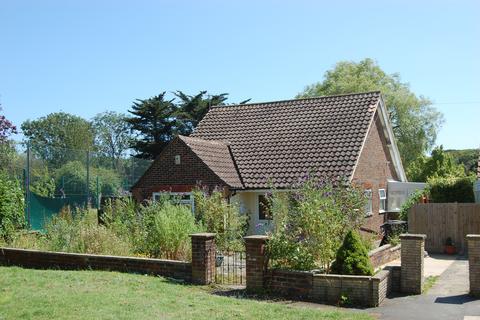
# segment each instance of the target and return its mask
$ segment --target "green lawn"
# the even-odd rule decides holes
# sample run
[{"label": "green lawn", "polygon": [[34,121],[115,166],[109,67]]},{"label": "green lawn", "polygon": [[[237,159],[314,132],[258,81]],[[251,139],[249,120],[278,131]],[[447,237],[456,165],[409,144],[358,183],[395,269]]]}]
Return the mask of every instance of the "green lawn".
[{"label": "green lawn", "polygon": [[66,271],[25,269],[16,267],[0,267],[0,319],[159,319],[248,319],[373,319],[363,312],[347,313],[337,311],[326,311],[288,306],[283,304],[220,296],[211,294],[208,287],[195,286],[173,283],[163,278],[113,272],[91,271]]}]

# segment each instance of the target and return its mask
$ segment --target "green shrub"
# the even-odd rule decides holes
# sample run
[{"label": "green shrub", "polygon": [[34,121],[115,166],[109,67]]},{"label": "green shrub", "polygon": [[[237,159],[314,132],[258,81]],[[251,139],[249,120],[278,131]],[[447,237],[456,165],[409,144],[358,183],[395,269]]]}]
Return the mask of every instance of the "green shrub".
[{"label": "green shrub", "polygon": [[9,242],[17,231],[25,226],[24,201],[24,194],[19,181],[9,178],[7,174],[0,170],[0,238],[3,238]]},{"label": "green shrub", "polygon": [[316,267],[322,268],[325,272],[329,272],[330,265],[348,230],[359,228],[363,222],[366,199],[363,190],[347,183],[339,183],[326,179],[308,178],[298,186],[294,186],[291,191],[274,191],[271,197],[271,209],[274,227],[267,249],[273,263],[282,268],[301,270],[307,270]]},{"label": "green shrub", "polygon": [[188,260],[191,256],[191,243],[190,234],[203,231],[203,227],[195,222],[195,218],[191,211],[188,207],[179,205],[173,205],[169,203],[158,203],[154,202],[143,208],[141,213],[145,218],[146,235],[145,248],[145,252],[150,256],[154,257],[181,260]]},{"label": "green shrub", "polygon": [[432,202],[441,203],[455,202],[464,203],[474,202],[473,184],[475,180],[475,176],[469,176],[460,178],[454,177],[442,177],[432,178],[428,181],[430,192],[430,198]]},{"label": "green shrub", "polygon": [[241,214],[237,205],[233,204],[229,204],[222,193],[218,191],[214,191],[210,196],[199,190],[194,191],[195,209],[195,214],[197,219],[205,227],[207,232],[211,232],[216,233],[216,241],[217,247],[221,250],[238,250],[243,249],[243,237],[246,233],[246,224],[247,216]]},{"label": "green shrub", "polygon": [[404,221],[408,221],[408,214],[410,210],[415,204],[419,203],[422,198],[423,197],[429,195],[429,189],[428,187],[425,189],[416,191],[409,196],[406,202],[402,204],[399,214],[399,218]]},{"label": "green shrub", "polygon": [[86,210],[76,210],[73,214],[66,210],[60,214],[52,218],[45,226],[45,249],[52,251],[98,254],[117,255],[127,256],[133,255],[133,251],[129,243],[120,238],[110,229],[98,224],[95,212]]},{"label": "green shrub", "polygon": [[373,268],[370,261],[367,250],[364,246],[358,232],[350,230],[347,234],[343,242],[342,246],[338,249],[334,263],[332,265],[332,273],[347,275],[373,275]]}]

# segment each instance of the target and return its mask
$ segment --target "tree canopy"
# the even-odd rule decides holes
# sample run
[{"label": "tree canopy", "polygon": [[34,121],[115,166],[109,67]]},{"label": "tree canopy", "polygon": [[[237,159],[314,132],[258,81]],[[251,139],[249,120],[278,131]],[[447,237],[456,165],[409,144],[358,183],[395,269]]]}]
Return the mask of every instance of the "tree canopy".
[{"label": "tree canopy", "polygon": [[464,166],[456,163],[451,155],[443,150],[443,146],[440,146],[433,149],[430,157],[423,155],[416,159],[408,168],[407,173],[412,181],[426,182],[433,178],[458,178],[466,176]]},{"label": "tree canopy", "polygon": [[137,156],[141,158],[147,158],[154,159],[172,138],[178,127],[178,123],[176,117],[177,107],[174,103],[174,99],[167,100],[165,96],[165,92],[147,99],[139,99],[133,103],[132,109],[128,111],[132,116],[125,119],[138,134],[136,141],[131,145],[137,152]]},{"label": "tree canopy", "polygon": [[[225,105],[228,98],[228,94],[224,93],[216,95],[210,95],[205,91],[201,91],[196,95],[188,95],[181,91],[175,91],[173,99],[167,100],[165,92],[151,98],[135,101],[129,112],[132,115],[125,120],[131,124],[133,130],[137,133],[137,137],[132,146],[137,152],[137,157],[149,159],[154,159],[173,138],[176,134],[187,135],[192,133],[194,129],[212,106],[221,105]],[[250,100],[246,100],[239,103],[242,104]]]},{"label": "tree canopy", "polygon": [[92,121],[92,125],[95,132],[95,143],[97,150],[111,161],[112,168],[118,169],[120,161],[130,147],[132,141],[131,126],[126,120],[125,122],[126,115],[112,111],[105,111],[107,112],[100,113],[95,116]]},{"label": "tree canopy", "polygon": [[344,61],[337,63],[333,69],[326,72],[323,81],[308,86],[296,96],[300,98],[330,95],[354,93],[379,90],[384,97],[404,166],[408,167],[414,160],[431,150],[435,143],[438,131],[443,121],[443,115],[433,107],[431,101],[426,97],[418,96],[410,90],[409,85],[401,81],[399,74],[386,74],[375,61],[367,58],[359,62]]},{"label": "tree canopy", "polygon": [[33,151],[37,153],[40,157],[56,167],[60,166],[72,159],[77,159],[88,150],[92,150],[94,143],[94,134],[90,122],[78,116],[62,112],[48,114],[47,116],[34,120],[28,120],[22,123],[21,127],[24,135],[31,144]]},{"label": "tree canopy", "polygon": [[1,115],[2,109],[1,104],[0,106],[0,143],[3,142],[8,139],[8,137],[12,134],[13,134],[17,133],[16,126],[10,121],[2,114]]}]

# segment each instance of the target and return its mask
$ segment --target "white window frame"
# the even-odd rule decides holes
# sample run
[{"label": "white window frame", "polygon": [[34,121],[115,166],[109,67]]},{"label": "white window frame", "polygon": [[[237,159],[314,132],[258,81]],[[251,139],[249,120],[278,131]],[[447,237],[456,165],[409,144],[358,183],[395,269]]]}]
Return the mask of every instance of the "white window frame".
[{"label": "white window frame", "polygon": [[373,194],[371,189],[367,189],[364,191],[367,198],[367,201],[365,209],[365,215],[368,217],[373,215],[373,204],[372,197],[373,199]]},{"label": "white window frame", "polygon": [[187,199],[179,199],[178,204],[186,205],[191,207],[191,211],[193,212],[195,211],[195,207],[194,198],[192,192],[153,192],[152,195],[152,199],[153,201],[157,201],[157,197],[159,197],[163,194],[175,197],[175,196],[179,196],[183,197],[188,195],[190,197]]},{"label": "white window frame", "polygon": [[[379,198],[379,212],[382,213],[386,212],[387,206],[387,196],[386,189],[380,189],[378,190]],[[383,195],[382,197],[382,193],[383,191]]]}]

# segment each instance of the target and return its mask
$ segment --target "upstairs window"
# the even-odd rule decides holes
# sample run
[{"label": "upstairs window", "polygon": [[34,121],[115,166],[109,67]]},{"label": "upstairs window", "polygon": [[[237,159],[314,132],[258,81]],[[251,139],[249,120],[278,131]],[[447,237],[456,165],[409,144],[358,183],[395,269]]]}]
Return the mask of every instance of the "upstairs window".
[{"label": "upstairs window", "polygon": [[264,195],[259,195],[258,198],[258,206],[259,220],[270,220],[272,219],[271,210],[271,204],[268,198]]},{"label": "upstairs window", "polygon": [[386,210],[386,201],[387,197],[386,194],[386,190],[384,189],[380,189],[378,190],[379,194],[379,200],[380,198],[379,207],[379,211],[381,212],[385,212]]},{"label": "upstairs window", "polygon": [[365,210],[366,216],[370,216],[373,214],[372,201],[372,191],[371,189],[367,189],[366,191],[365,189],[365,195],[367,199],[367,204],[366,202]]}]

